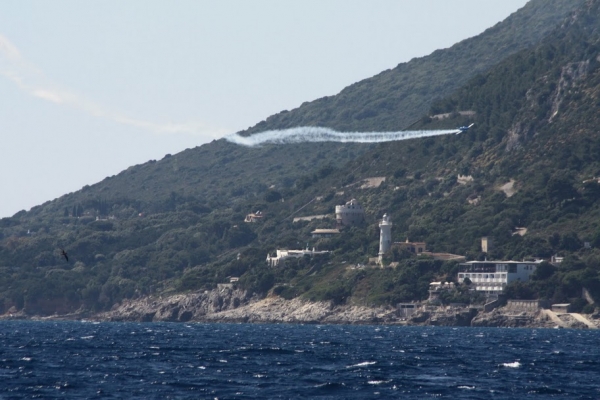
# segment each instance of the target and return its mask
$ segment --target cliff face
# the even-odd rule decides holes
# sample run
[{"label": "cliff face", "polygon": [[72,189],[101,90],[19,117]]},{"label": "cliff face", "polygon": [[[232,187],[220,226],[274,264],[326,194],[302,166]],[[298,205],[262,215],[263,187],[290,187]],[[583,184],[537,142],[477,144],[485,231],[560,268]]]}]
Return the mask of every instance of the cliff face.
[{"label": "cliff face", "polygon": [[159,321],[170,322],[185,322],[193,320],[197,321],[205,319],[209,316],[237,308],[249,302],[252,298],[244,291],[226,288],[224,289],[176,295],[165,297],[150,297],[137,300],[129,300],[107,312],[95,315],[94,319],[110,321],[122,321],[155,322]]},{"label": "cliff face", "polygon": [[229,288],[224,288],[211,291],[183,294],[162,298],[153,297],[132,301],[127,301],[108,312],[97,314],[92,318],[105,321],[170,322],[208,322],[291,323],[324,323],[357,324],[395,323],[400,322],[392,308],[373,308],[353,306],[334,306],[329,302],[309,302],[299,299],[287,300],[277,297],[269,297],[262,299],[250,296],[245,291]]}]

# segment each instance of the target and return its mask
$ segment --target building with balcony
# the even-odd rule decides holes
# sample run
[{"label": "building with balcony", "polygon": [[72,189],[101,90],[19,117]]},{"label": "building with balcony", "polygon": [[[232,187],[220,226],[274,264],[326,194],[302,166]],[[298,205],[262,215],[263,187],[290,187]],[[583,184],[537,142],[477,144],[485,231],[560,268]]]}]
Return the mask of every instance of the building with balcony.
[{"label": "building with balcony", "polygon": [[462,284],[467,277],[470,280],[473,288],[477,291],[489,294],[500,294],[509,283],[519,280],[524,282],[528,281],[535,270],[542,260],[532,261],[533,262],[519,261],[472,261],[459,264],[458,282]]}]

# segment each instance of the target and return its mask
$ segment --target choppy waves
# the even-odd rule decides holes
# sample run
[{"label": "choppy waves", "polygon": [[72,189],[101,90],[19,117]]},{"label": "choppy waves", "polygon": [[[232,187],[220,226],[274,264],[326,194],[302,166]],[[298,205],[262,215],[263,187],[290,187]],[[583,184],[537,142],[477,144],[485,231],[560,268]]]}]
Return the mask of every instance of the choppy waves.
[{"label": "choppy waves", "polygon": [[600,398],[600,391],[596,384],[600,355],[598,331],[453,328],[430,327],[275,325],[163,324],[48,322],[5,322],[0,323],[1,371],[0,397],[79,398],[125,397],[138,398],[335,398],[360,399],[378,396],[384,398],[534,398],[557,396],[585,398]]}]

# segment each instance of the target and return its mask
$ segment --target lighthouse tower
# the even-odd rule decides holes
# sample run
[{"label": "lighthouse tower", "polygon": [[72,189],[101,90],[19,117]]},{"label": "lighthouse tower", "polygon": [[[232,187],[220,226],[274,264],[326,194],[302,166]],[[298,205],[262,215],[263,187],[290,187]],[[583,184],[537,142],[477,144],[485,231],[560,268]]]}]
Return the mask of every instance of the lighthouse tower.
[{"label": "lighthouse tower", "polygon": [[381,264],[383,255],[390,249],[392,241],[391,236],[391,230],[392,224],[388,215],[384,213],[382,221],[379,224],[380,230],[380,234],[379,259],[379,264]]}]

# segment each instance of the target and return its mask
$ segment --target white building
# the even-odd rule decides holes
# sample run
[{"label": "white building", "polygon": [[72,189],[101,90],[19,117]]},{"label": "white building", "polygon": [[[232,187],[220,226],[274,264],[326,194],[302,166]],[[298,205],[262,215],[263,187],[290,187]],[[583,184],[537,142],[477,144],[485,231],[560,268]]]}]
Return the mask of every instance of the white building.
[{"label": "white building", "polygon": [[462,284],[465,278],[469,278],[472,283],[472,287],[477,291],[483,292],[489,294],[500,294],[508,284],[517,280],[527,282],[542,260],[532,262],[508,261],[472,261],[459,264],[458,282]]},{"label": "white building", "polygon": [[382,221],[379,223],[380,231],[380,243],[378,257],[379,255],[379,262],[381,265],[383,255],[390,249],[392,241],[391,236],[391,230],[392,224],[388,215],[384,213]]},{"label": "white building", "polygon": [[326,238],[334,236],[341,234],[340,233],[339,229],[315,229],[315,230],[311,232],[312,238]]},{"label": "white building", "polygon": [[358,224],[364,221],[365,216],[365,212],[362,206],[358,203],[356,199],[352,199],[344,205],[336,205],[335,209],[336,219],[339,226],[349,226],[353,225]]},{"label": "white building", "polygon": [[291,258],[301,258],[306,255],[311,256],[325,254],[329,253],[329,251],[316,251],[314,248],[311,250],[307,249],[303,250],[276,250],[276,255],[272,256],[268,253],[266,260],[269,266],[273,267],[278,266],[286,259]]},{"label": "white building", "polygon": [[244,222],[249,223],[255,223],[262,220],[264,216],[262,212],[260,211],[255,212],[257,213],[251,213],[246,216]]}]

